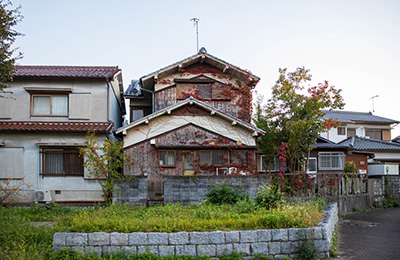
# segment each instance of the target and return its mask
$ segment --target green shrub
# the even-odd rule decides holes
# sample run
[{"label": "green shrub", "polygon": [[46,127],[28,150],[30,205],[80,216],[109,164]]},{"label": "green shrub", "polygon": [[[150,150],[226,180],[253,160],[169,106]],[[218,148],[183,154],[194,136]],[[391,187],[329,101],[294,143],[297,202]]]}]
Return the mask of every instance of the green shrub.
[{"label": "green shrub", "polygon": [[219,204],[217,205],[228,204],[234,204],[243,199],[248,198],[248,194],[246,197],[246,194],[228,185],[224,184],[220,186],[214,186],[210,192],[206,194],[208,201],[209,202],[213,204]]},{"label": "green shrub", "polygon": [[318,249],[315,245],[313,239],[309,237],[307,237],[305,233],[300,233],[298,234],[302,240],[299,242],[299,246],[296,247],[296,254],[298,255],[298,259],[305,260],[312,260],[317,258],[318,256]]},{"label": "green shrub", "polygon": [[269,186],[262,186],[258,191],[256,195],[256,202],[257,206],[262,207],[268,209],[276,208],[278,205],[284,202],[284,196],[283,194],[278,187],[271,185]]}]

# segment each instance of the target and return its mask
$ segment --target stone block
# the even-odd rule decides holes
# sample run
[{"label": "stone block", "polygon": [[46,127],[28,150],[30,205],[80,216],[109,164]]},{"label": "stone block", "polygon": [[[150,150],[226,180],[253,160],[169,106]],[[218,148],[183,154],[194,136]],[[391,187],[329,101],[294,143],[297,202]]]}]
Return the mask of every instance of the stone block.
[{"label": "stone block", "polygon": [[149,245],[168,245],[168,233],[154,232],[150,233],[148,233],[148,240],[147,240]]},{"label": "stone block", "polygon": [[236,252],[243,253],[244,256],[249,256],[250,254],[250,243],[234,243],[233,246],[233,250]]},{"label": "stone block", "polygon": [[139,232],[135,232],[133,233],[129,233],[128,236],[128,242],[130,246],[133,245],[147,245],[147,242],[148,238],[147,233]]},{"label": "stone block", "polygon": [[269,244],[269,254],[272,255],[281,254],[281,243],[279,242],[272,242],[270,243]]},{"label": "stone block", "polygon": [[129,242],[129,234],[127,233],[119,233],[115,232],[110,234],[110,245],[113,246],[128,246]]},{"label": "stone block", "polygon": [[288,231],[287,229],[274,229],[270,232],[272,232],[272,241],[287,241],[289,240]]},{"label": "stone block", "polygon": [[153,253],[157,255],[158,255],[158,247],[156,246],[137,246],[137,252],[138,254]]},{"label": "stone block", "polygon": [[127,255],[133,256],[134,255],[137,253],[137,247],[135,246],[121,246],[121,252],[123,252]]},{"label": "stone block", "polygon": [[85,248],[85,253],[91,256],[94,256],[98,257],[102,256],[103,252],[102,251],[102,247],[100,246],[88,246],[86,247]]},{"label": "stone block", "polygon": [[176,233],[169,233],[168,236],[167,241],[169,241],[169,244],[174,245],[184,245],[189,243],[189,233],[187,232],[178,232]]},{"label": "stone block", "polygon": [[260,242],[267,242],[271,241],[272,235],[272,231],[270,230],[258,230],[257,233],[257,241]]},{"label": "stone block", "polygon": [[214,232],[210,232],[209,235],[209,243],[212,244],[223,244],[225,243],[225,239],[224,232],[220,231],[216,231]]},{"label": "stone block", "polygon": [[92,233],[88,233],[88,244],[91,246],[101,246],[110,245],[110,234],[105,232],[96,232]]},{"label": "stone block", "polygon": [[265,255],[269,255],[269,252],[268,243],[264,242],[258,242],[256,243],[252,243],[251,246],[251,255],[260,254]]},{"label": "stone block", "polygon": [[103,255],[109,255],[113,253],[116,253],[121,251],[121,246],[104,246],[102,247],[103,251]]},{"label": "stone block", "polygon": [[274,256],[274,259],[279,259],[288,258],[288,255],[282,254],[278,254]]},{"label": "stone block", "polygon": [[189,243],[192,244],[199,245],[204,244],[208,244],[209,242],[209,232],[190,232],[189,237]]},{"label": "stone block", "polygon": [[257,242],[257,231],[251,230],[247,231],[239,231],[240,233],[240,243],[248,243]]},{"label": "stone block", "polygon": [[193,256],[197,256],[196,247],[196,245],[176,245],[176,255],[179,256],[184,255],[189,256],[189,255]]},{"label": "stone block", "polygon": [[69,247],[72,248],[70,249],[80,254],[81,256],[84,251],[85,253],[85,247],[83,246],[73,246]]},{"label": "stone block", "polygon": [[175,255],[175,246],[159,246],[158,248],[159,252],[159,256],[161,257],[171,255]]},{"label": "stone block", "polygon": [[281,245],[281,253],[286,254],[291,254],[295,253],[296,249],[298,246],[298,242],[290,241],[288,242],[282,242]]},{"label": "stone block", "polygon": [[215,257],[216,255],[216,245],[209,245],[203,244],[201,245],[197,245],[197,252],[198,256],[200,256],[207,255],[211,257]]},{"label": "stone block", "polygon": [[227,255],[232,253],[233,249],[233,244],[217,244],[216,246],[217,254],[220,255]]},{"label": "stone block", "polygon": [[67,247],[68,246],[72,246],[70,247],[77,246],[84,246],[88,245],[88,235],[85,233],[69,233],[66,238]]},{"label": "stone block", "polygon": [[299,240],[299,232],[303,229],[297,228],[289,228],[288,231],[288,240],[291,241],[295,241]]},{"label": "stone block", "polygon": [[226,232],[225,233],[225,239],[226,243],[238,243],[239,241],[239,231],[228,231]]},{"label": "stone block", "polygon": [[53,247],[56,246],[66,246],[66,238],[68,233],[55,233],[53,237]]},{"label": "stone block", "polygon": [[314,240],[314,245],[316,248],[318,252],[325,252],[329,251],[329,245],[328,241],[324,240]]},{"label": "stone block", "polygon": [[314,227],[313,229],[312,227],[313,233],[313,238],[317,240],[323,239],[323,231],[321,230],[324,230],[320,227]]}]

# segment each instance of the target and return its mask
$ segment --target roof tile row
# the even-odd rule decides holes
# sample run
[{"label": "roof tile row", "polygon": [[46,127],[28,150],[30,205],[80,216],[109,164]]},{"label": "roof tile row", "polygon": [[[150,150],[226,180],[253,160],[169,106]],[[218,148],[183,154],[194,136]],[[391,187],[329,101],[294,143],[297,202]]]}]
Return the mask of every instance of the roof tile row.
[{"label": "roof tile row", "polygon": [[113,129],[113,123],[107,122],[33,122],[19,121],[17,122],[0,122],[0,131],[22,131],[35,132],[39,131],[60,132],[86,132],[90,131],[97,132],[110,133]]}]

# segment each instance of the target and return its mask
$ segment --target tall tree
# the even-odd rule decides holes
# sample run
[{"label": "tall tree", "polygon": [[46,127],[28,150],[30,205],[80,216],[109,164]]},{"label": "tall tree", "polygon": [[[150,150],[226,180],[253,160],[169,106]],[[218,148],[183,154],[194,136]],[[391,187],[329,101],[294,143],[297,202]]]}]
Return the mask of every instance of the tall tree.
[{"label": "tall tree", "polygon": [[[344,105],[343,99],[341,95],[341,91],[329,85],[327,81],[306,89],[305,84],[312,80],[308,70],[302,67],[293,72],[287,72],[287,69],[279,69],[280,76],[276,83],[272,89],[272,96],[263,107],[258,102],[256,113],[255,122],[257,126],[266,131],[266,135],[259,140],[259,147],[269,160],[274,152],[275,154],[282,143],[287,143],[287,167],[290,172],[300,172],[304,164],[304,158],[312,148],[311,145],[316,143],[319,133],[329,130],[336,122],[329,120],[322,120],[324,114],[322,110],[342,109]],[[271,137],[267,137],[268,133],[270,133]]]},{"label": "tall tree", "polygon": [[11,1],[7,0],[0,0],[0,93],[8,86],[4,83],[12,80],[15,69],[14,65],[16,60],[23,57],[20,52],[15,56],[16,49],[13,49],[12,46],[17,36],[23,35],[12,28],[21,21],[23,17],[20,12],[20,6],[14,9],[8,9],[12,5]]}]

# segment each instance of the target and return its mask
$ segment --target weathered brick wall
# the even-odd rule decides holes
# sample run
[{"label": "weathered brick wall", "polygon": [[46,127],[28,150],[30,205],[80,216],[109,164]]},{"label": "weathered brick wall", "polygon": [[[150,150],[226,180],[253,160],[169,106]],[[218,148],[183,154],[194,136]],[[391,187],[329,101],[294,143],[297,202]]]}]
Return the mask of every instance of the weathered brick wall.
[{"label": "weathered brick wall", "polygon": [[115,189],[116,189],[113,195],[113,200],[123,204],[134,205],[142,205],[140,206],[146,205],[147,201],[147,176],[135,176],[127,181],[120,184],[116,185]]},{"label": "weathered brick wall", "polygon": [[218,176],[212,175],[214,176],[164,176],[164,202],[179,202],[184,204],[191,203],[198,203],[206,199],[206,195],[213,187],[213,185],[218,186],[226,184],[247,193],[254,198],[257,191],[262,185],[266,185],[270,183],[268,175],[253,175],[249,176],[231,175],[228,176],[224,175]]},{"label": "weathered brick wall", "polygon": [[338,208],[336,203],[330,205],[325,215],[324,219],[317,227],[264,230],[226,231],[202,232],[188,232],[166,233],[157,232],[149,233],[138,232],[130,233],[107,233],[103,232],[89,233],[55,233],[53,239],[53,250],[56,251],[69,247],[76,251],[91,253],[95,251],[97,255],[106,255],[112,252],[124,251],[130,254],[151,252],[159,256],[174,255],[184,255],[201,256],[206,254],[214,258],[218,254],[228,254],[234,251],[239,252],[243,252],[244,256],[253,256],[256,254],[270,255],[276,258],[291,257],[296,257],[296,248],[304,237],[314,240],[314,244],[323,257],[329,257],[329,248],[332,244],[332,238],[335,226],[338,220]]}]

